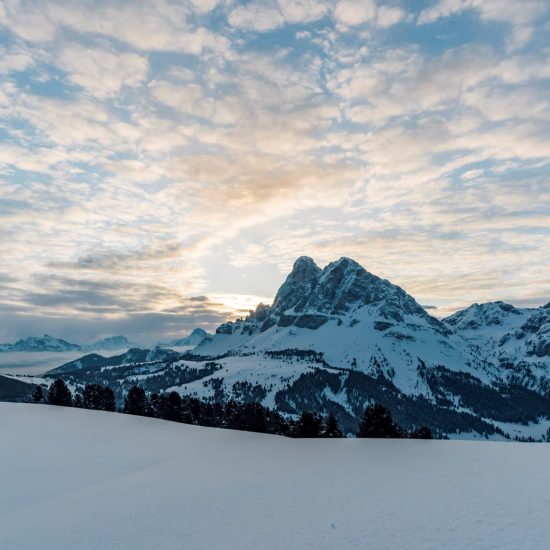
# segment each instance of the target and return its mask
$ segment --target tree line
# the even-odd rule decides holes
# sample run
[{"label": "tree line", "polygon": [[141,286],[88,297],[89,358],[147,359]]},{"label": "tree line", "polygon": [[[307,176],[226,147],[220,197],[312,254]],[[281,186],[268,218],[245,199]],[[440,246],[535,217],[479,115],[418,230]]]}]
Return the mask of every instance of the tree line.
[{"label": "tree line", "polygon": [[[257,402],[241,402],[234,400],[229,400],[224,403],[210,402],[193,397],[183,397],[177,392],[147,394],[142,387],[132,386],[126,394],[123,407],[118,411],[123,413],[144,416],[197,425],[272,434],[297,438],[341,438],[345,436],[335,415],[331,413],[325,416],[309,411],[302,411],[298,419],[289,419]],[[57,379],[49,387],[45,395],[42,386],[36,386],[32,398],[35,403],[46,402],[53,405],[74,407],[117,412],[115,396],[111,388],[97,384],[87,384],[82,391],[76,392],[74,396],[63,380]],[[401,438],[432,439],[432,433],[428,427],[422,426],[410,431],[405,430],[394,421],[390,410],[382,405],[374,403],[366,407],[356,435],[362,438]]]}]

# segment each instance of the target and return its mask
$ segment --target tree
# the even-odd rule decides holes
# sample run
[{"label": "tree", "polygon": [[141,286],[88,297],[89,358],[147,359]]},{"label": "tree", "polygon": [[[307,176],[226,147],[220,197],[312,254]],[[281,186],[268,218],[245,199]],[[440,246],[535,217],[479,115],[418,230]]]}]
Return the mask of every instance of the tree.
[{"label": "tree", "polygon": [[178,392],[173,391],[166,395],[162,395],[160,401],[160,417],[166,420],[181,422],[182,418],[182,399]]},{"label": "tree", "polygon": [[87,384],[84,389],[82,397],[83,407],[88,409],[110,411],[114,411],[116,407],[114,392],[108,387],[97,384]]},{"label": "tree", "polygon": [[143,416],[147,414],[148,410],[148,401],[145,392],[143,388],[136,386],[132,386],[128,392],[125,398],[123,412],[127,414],[139,415]]},{"label": "tree", "polygon": [[36,385],[32,395],[32,401],[36,403],[42,401],[43,397],[43,390],[41,386],[40,385]]},{"label": "tree", "polygon": [[294,437],[301,438],[312,438],[321,437],[322,419],[320,416],[309,411],[304,411],[296,425],[294,431]]},{"label": "tree", "polygon": [[110,387],[104,387],[103,392],[102,410],[110,412],[116,412],[116,400],[115,395],[113,391]]},{"label": "tree", "polygon": [[410,433],[410,437],[413,439],[433,439],[433,435],[430,429],[426,426],[421,426]]},{"label": "tree", "polygon": [[397,438],[402,437],[402,429],[393,421],[390,410],[379,404],[372,404],[367,407],[362,418],[357,436],[361,438]]},{"label": "tree", "polygon": [[261,404],[254,402],[251,402],[241,405],[241,425],[240,429],[248,431],[263,433],[267,433],[266,414],[265,408]]},{"label": "tree", "polygon": [[326,421],[322,436],[328,438],[343,438],[343,433],[338,423],[338,421],[334,414],[330,413]]},{"label": "tree", "polygon": [[50,386],[48,392],[48,402],[53,405],[64,406],[70,406],[72,401],[72,396],[71,392],[63,380],[57,378]]}]

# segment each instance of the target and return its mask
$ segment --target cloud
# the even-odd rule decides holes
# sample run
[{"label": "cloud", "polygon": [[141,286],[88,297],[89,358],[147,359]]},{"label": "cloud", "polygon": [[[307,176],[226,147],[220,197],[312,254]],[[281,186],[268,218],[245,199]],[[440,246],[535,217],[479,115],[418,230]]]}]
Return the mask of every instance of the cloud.
[{"label": "cloud", "polygon": [[391,6],[380,6],[377,11],[377,25],[382,28],[387,28],[392,26],[404,20],[406,16],[406,12],[399,7]]},{"label": "cloud", "polygon": [[243,6],[239,6],[232,10],[228,17],[229,23],[234,27],[247,30],[251,30],[261,32],[272,30],[283,25],[284,18],[275,3],[266,3],[252,2]]},{"label": "cloud", "polygon": [[221,53],[227,49],[229,43],[226,39],[202,26],[195,27],[189,24],[188,17],[194,12],[206,14],[216,6],[213,0],[197,3],[175,3],[164,0],[159,0],[153,3],[144,1],[111,3],[106,1],[92,2],[50,2],[46,10],[41,2],[30,0],[11,0],[6,2],[4,12],[0,14],[0,23],[22,39],[37,43],[53,41],[65,28],[81,33],[103,36],[124,43],[141,51],[179,51],[197,55],[206,50],[213,50]]},{"label": "cloud", "polygon": [[477,11],[482,19],[500,21],[504,21],[516,24],[523,24],[528,23],[549,10],[548,5],[542,0],[525,0],[520,3],[513,0],[439,0],[435,5],[421,11],[418,18],[418,23],[423,24],[432,23],[441,18],[452,16],[468,10],[473,10]]},{"label": "cloud", "polygon": [[362,24],[375,19],[376,15],[376,0],[339,0],[336,5],[334,11],[334,18],[340,23],[353,26]]},{"label": "cloud", "polygon": [[148,67],[147,59],[133,53],[118,53],[102,49],[92,49],[73,44],[64,48],[59,55],[59,66],[69,73],[69,79],[73,84],[83,87],[92,95],[103,97],[115,94],[124,86],[136,86],[142,83],[146,78]]},{"label": "cloud", "polygon": [[437,22],[439,19],[459,14],[466,11],[475,11],[482,20],[504,22],[513,25],[512,34],[508,38],[508,50],[512,51],[527,45],[534,33],[532,26],[537,20],[550,12],[550,6],[543,0],[526,0],[519,2],[512,0],[439,0],[436,4],[421,11],[418,17],[418,24],[422,25]]},{"label": "cloud", "polygon": [[278,0],[278,6],[287,23],[307,23],[318,20],[327,15],[329,8],[328,2],[315,0]]},{"label": "cloud", "polygon": [[[73,331],[65,316],[90,333],[114,328],[173,333],[199,323],[209,327],[248,308],[250,301],[272,296],[297,255],[310,254],[325,263],[344,254],[358,258],[369,269],[400,284],[425,302],[447,309],[498,297],[531,304],[548,293],[547,281],[550,133],[548,88],[550,54],[544,47],[544,13],[540,3],[528,1],[522,14],[516,3],[491,1],[431,2],[423,9],[400,2],[364,1],[178,2],[92,2],[11,0],[3,2],[0,72],[0,240],[2,256],[0,319],[14,318],[10,326],[38,328],[29,316],[64,330]],[[451,30],[442,18],[469,11]],[[399,33],[384,30],[399,23]]]}]

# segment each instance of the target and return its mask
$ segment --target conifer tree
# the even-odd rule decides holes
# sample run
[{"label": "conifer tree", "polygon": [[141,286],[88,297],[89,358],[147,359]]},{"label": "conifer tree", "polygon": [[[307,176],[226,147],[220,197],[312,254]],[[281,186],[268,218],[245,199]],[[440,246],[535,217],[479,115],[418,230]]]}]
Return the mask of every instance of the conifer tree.
[{"label": "conifer tree", "polygon": [[240,429],[254,432],[263,433],[267,433],[266,414],[265,409],[260,403],[250,402],[241,405],[241,424]]},{"label": "conifer tree", "polygon": [[115,395],[113,391],[110,387],[104,387],[103,390],[102,406],[102,410],[112,412],[116,412],[116,400]]},{"label": "conifer tree", "polygon": [[147,414],[148,410],[148,401],[145,392],[143,388],[137,386],[133,386],[128,392],[125,398],[123,410],[124,413],[143,416]]},{"label": "conifer tree", "polygon": [[108,387],[97,384],[87,384],[83,390],[82,399],[83,407],[88,409],[110,411],[115,411],[115,397],[113,391]]},{"label": "conifer tree", "polygon": [[361,438],[397,438],[402,437],[402,429],[393,421],[390,410],[379,404],[372,404],[367,407],[362,418],[357,436]]},{"label": "conifer tree", "polygon": [[33,402],[37,403],[43,400],[43,390],[41,386],[37,384],[33,392],[32,397]]},{"label": "conifer tree", "polygon": [[178,392],[172,391],[167,395],[163,395],[164,399],[162,400],[161,411],[161,417],[166,420],[180,422],[182,418],[182,399]]},{"label": "conifer tree", "polygon": [[294,437],[303,438],[314,438],[321,437],[322,421],[321,417],[318,415],[309,411],[304,411],[296,425],[294,431]]},{"label": "conifer tree", "polygon": [[72,401],[72,395],[69,389],[63,380],[57,378],[50,386],[48,392],[48,402],[53,405],[64,406],[70,406]]},{"label": "conifer tree", "polygon": [[343,433],[340,427],[337,419],[334,414],[330,413],[326,421],[322,436],[328,438],[343,438]]}]

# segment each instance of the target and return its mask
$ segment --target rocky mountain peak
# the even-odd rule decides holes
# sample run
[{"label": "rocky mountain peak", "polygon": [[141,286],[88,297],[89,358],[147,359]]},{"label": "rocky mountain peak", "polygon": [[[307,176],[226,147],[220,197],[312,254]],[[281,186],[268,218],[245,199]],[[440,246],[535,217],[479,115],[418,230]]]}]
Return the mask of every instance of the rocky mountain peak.
[{"label": "rocky mountain peak", "polygon": [[322,271],[310,257],[302,256],[295,261],[292,270],[277,293],[272,307],[274,311],[283,312],[293,308],[298,311],[303,308],[311,292],[317,284],[322,273]]}]

